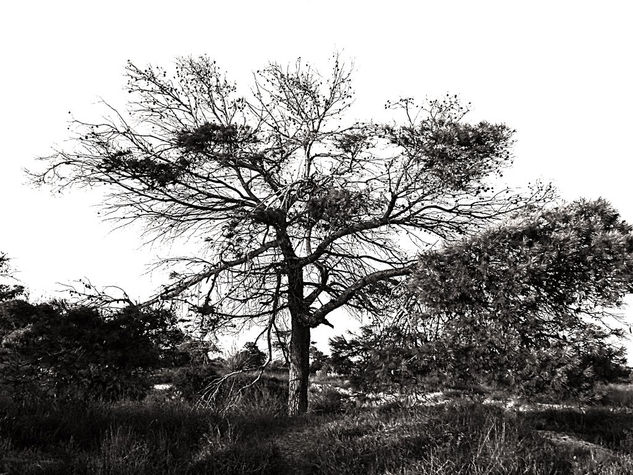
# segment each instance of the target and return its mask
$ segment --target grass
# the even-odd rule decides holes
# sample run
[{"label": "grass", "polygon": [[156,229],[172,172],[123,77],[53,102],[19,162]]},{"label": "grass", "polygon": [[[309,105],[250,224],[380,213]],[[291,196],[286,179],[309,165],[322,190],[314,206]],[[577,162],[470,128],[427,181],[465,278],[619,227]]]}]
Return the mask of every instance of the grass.
[{"label": "grass", "polygon": [[155,398],[143,402],[99,403],[78,405],[44,404],[26,406],[6,401],[0,402],[0,473],[31,474],[205,474],[209,473],[314,474],[518,474],[633,473],[633,414],[626,409],[600,408],[584,409],[551,409],[516,412],[459,398],[445,405],[408,407],[400,404],[383,405],[377,408],[353,408],[326,389],[313,395],[312,413],[290,419],[283,415],[283,394],[260,388],[250,392],[227,408],[200,408],[182,401],[161,401]]}]

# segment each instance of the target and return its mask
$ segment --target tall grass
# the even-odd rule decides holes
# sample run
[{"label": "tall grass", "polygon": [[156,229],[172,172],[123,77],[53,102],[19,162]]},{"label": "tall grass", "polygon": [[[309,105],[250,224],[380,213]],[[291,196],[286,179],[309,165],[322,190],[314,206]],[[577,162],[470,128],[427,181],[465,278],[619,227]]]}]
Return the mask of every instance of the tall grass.
[{"label": "tall grass", "polygon": [[313,413],[290,419],[283,414],[285,395],[272,389],[276,383],[269,382],[242,394],[230,407],[199,407],[183,401],[98,403],[71,406],[58,404],[23,405],[6,401],[0,404],[0,473],[99,474],[238,474],[242,473],[281,474],[346,474],[514,474],[633,473],[633,415],[601,409],[582,412],[567,409],[532,412],[513,412],[460,399],[446,405],[409,407],[393,404],[371,409],[357,409],[337,402],[329,389],[314,396]]}]

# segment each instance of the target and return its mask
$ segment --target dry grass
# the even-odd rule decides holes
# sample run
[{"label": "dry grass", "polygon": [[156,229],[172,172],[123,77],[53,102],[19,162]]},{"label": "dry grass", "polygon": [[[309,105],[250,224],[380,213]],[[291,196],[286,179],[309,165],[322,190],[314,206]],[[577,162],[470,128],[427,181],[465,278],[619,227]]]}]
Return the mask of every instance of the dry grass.
[{"label": "dry grass", "polygon": [[5,402],[0,405],[0,473],[187,474],[205,473],[334,474],[518,474],[633,473],[633,414],[606,408],[582,411],[570,409],[515,412],[462,399],[440,406],[410,407],[394,404],[368,409],[352,408],[329,390],[313,394],[313,413],[289,419],[282,414],[284,395],[259,388],[241,397],[234,406],[220,412],[212,408],[197,408],[185,402],[157,402],[78,405],[73,406],[45,405],[27,407]]}]

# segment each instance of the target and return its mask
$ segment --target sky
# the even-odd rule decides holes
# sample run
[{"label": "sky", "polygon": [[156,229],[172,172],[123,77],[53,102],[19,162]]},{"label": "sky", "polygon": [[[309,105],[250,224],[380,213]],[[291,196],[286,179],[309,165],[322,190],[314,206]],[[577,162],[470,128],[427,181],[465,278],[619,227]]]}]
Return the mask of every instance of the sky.
[{"label": "sky", "polygon": [[[99,192],[77,190],[60,195],[29,185],[24,168],[37,169],[36,158],[50,153],[53,146],[63,146],[68,137],[69,111],[76,118],[93,118],[102,111],[96,104],[101,97],[118,106],[125,106],[123,69],[128,58],[140,66],[149,63],[169,67],[177,56],[210,55],[239,83],[249,82],[252,72],[270,62],[289,63],[299,57],[320,66],[336,51],[354,63],[355,112],[367,120],[379,114],[387,100],[404,96],[425,99],[452,93],[472,103],[471,119],[506,123],[517,131],[513,177],[527,181],[539,178],[555,183],[563,199],[604,197],[611,202],[628,222],[633,222],[633,203],[630,192],[633,127],[633,66],[631,61],[633,5],[627,1],[529,1],[318,1],[113,1],[104,2],[23,0],[3,3],[0,24],[0,249],[10,255],[15,274],[26,284],[34,300],[60,296],[61,285],[88,276],[96,285],[118,284],[139,300],[151,294],[162,282],[162,275],[147,273],[148,265],[171,250],[143,245],[139,227],[116,230],[98,217]],[[335,321],[335,331],[328,328],[314,332],[321,347],[328,337],[358,325],[344,316]]]}]

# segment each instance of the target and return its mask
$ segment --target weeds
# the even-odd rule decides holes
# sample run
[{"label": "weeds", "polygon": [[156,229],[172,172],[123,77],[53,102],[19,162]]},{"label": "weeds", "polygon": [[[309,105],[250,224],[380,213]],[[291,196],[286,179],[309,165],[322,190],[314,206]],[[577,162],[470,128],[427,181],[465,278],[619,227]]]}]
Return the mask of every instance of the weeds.
[{"label": "weeds", "polygon": [[277,381],[266,381],[262,386],[247,392],[228,410],[195,407],[186,401],[156,402],[94,403],[71,406],[60,404],[29,406],[3,402],[0,408],[0,473],[192,474],[215,473],[308,474],[312,473],[415,474],[515,474],[633,473],[633,415],[599,408],[583,412],[569,409],[528,412],[514,412],[460,398],[441,406],[408,406],[395,404],[374,408],[341,407],[340,398],[327,388],[312,395],[312,413],[290,419],[283,415],[285,393],[276,390]]}]

